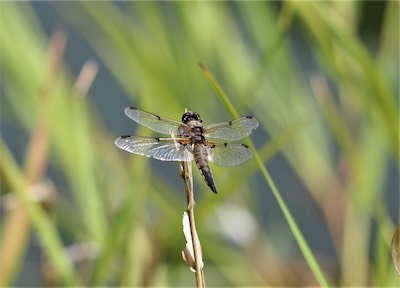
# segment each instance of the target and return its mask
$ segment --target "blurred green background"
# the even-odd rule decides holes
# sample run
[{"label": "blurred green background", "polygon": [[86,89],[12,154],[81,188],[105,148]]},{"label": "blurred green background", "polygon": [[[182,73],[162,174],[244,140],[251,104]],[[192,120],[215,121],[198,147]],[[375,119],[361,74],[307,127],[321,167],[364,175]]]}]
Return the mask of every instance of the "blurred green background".
[{"label": "blurred green background", "polygon": [[150,131],[136,124],[123,114],[125,106],[136,106],[164,117],[179,120],[185,108],[198,112],[206,124],[231,120],[233,115],[197,64],[203,62],[226,93],[239,115],[254,115],[261,126],[250,136],[264,165],[252,160],[240,166],[227,168],[210,165],[220,194],[214,196],[195,169],[194,176],[197,227],[203,251],[205,281],[208,286],[308,286],[328,284],[332,286],[394,286],[400,284],[390,256],[390,241],[399,217],[399,2],[349,2],[53,2],[0,2],[1,112],[1,189],[0,286],[49,286],[72,285],[99,286],[195,286],[195,277],[180,257],[185,243],[180,220],[186,207],[184,190],[177,163],[167,163],[129,154],[113,146],[115,138],[124,134],[152,135]]}]

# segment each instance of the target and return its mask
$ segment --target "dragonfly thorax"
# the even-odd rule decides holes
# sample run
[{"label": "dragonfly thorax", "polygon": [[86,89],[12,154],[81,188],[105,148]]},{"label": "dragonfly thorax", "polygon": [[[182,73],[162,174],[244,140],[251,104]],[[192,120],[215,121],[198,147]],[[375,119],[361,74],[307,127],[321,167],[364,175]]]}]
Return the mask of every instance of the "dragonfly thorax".
[{"label": "dragonfly thorax", "polygon": [[195,143],[202,143],[205,141],[204,132],[204,128],[202,124],[202,120],[200,116],[197,112],[187,111],[189,112],[184,113],[182,117],[182,122],[187,125],[184,125],[183,129],[186,129],[186,133],[190,134],[190,139]]},{"label": "dragonfly thorax", "polygon": [[193,142],[197,142],[197,143],[206,141],[205,140],[204,133],[204,128],[202,124],[198,121],[193,120],[188,123],[188,125],[191,130],[191,135],[190,137]]},{"label": "dragonfly thorax", "polygon": [[193,143],[203,143],[205,140],[205,138],[203,134],[199,134],[195,133],[190,137]]}]

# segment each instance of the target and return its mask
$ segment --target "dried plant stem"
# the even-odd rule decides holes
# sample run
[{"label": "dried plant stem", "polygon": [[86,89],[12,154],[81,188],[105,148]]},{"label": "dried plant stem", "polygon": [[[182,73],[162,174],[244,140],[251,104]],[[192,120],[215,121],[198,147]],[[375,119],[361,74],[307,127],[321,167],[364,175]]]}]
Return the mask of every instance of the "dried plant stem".
[{"label": "dried plant stem", "polygon": [[204,273],[202,268],[203,264],[202,257],[201,246],[196,229],[195,223],[194,208],[195,204],[193,187],[192,166],[192,161],[186,162],[181,162],[181,177],[183,178],[184,182],[187,199],[188,206],[186,211],[188,215],[191,235],[192,242],[194,255],[194,267],[196,278],[197,287],[205,287]]}]

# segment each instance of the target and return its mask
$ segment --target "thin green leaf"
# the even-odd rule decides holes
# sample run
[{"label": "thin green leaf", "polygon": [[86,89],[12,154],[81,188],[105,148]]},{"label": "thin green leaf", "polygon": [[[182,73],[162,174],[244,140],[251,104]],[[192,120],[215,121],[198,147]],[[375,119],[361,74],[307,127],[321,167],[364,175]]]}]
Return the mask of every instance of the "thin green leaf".
[{"label": "thin green leaf", "polygon": [[[287,206],[274,182],[266,168],[258,152],[251,141],[247,138],[247,142],[252,150],[256,161],[265,179],[272,191],[286,219],[300,249],[314,275],[321,286],[328,287],[328,283],[324,276],[321,269],[310,248],[303,236]],[[209,70],[201,63],[201,68],[206,78],[208,79],[227,109],[234,118],[239,118],[238,114],[229,98]]]}]

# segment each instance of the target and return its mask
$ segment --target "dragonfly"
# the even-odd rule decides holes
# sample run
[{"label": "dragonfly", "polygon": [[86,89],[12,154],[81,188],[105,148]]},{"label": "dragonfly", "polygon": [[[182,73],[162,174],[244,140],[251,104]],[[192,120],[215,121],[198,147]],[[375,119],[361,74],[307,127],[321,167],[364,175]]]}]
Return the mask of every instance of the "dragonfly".
[{"label": "dragonfly", "polygon": [[241,164],[252,158],[253,154],[251,150],[246,144],[235,142],[251,134],[259,125],[258,121],[252,116],[246,116],[230,121],[216,124],[212,124],[204,126],[203,121],[197,112],[187,111],[182,115],[181,122],[161,117],[155,114],[144,111],[135,107],[127,107],[124,111],[127,116],[139,124],[159,133],[170,135],[167,137],[151,137],[133,136],[127,135],[118,137],[115,141],[115,145],[121,149],[131,153],[148,157],[164,161],[181,161],[185,162],[194,160],[203,178],[212,191],[217,194],[215,183],[208,163],[211,162],[219,166],[233,166]]}]

